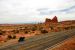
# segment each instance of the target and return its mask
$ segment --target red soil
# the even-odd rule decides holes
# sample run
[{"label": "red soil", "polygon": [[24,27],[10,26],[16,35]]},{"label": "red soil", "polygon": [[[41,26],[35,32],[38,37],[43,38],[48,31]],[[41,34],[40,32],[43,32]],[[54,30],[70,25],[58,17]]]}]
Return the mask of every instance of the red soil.
[{"label": "red soil", "polygon": [[57,47],[56,47],[53,49],[51,50],[75,50],[75,37],[72,38],[66,41]]}]

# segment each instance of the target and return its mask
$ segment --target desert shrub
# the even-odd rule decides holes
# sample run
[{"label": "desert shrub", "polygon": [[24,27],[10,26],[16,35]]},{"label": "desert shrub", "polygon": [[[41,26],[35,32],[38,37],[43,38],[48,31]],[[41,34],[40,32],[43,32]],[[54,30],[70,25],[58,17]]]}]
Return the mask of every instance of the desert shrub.
[{"label": "desert shrub", "polygon": [[30,28],[29,27],[25,27],[24,30],[29,30]]},{"label": "desert shrub", "polygon": [[0,35],[2,35],[4,34],[0,32]]},{"label": "desert shrub", "polygon": [[54,29],[51,25],[50,27],[52,31]]},{"label": "desert shrub", "polygon": [[71,29],[68,27],[63,28],[66,30]]},{"label": "desert shrub", "polygon": [[11,38],[16,39],[16,36],[15,35]]},{"label": "desert shrub", "polygon": [[12,39],[12,36],[10,35],[8,35],[8,39]]},{"label": "desert shrub", "polygon": [[37,27],[32,27],[32,31],[33,31],[37,30]]},{"label": "desert shrub", "polygon": [[2,31],[2,33],[5,33],[7,31]]},{"label": "desert shrub", "polygon": [[14,30],[11,32],[18,33],[19,33],[19,30]]},{"label": "desert shrub", "polygon": [[41,33],[48,33],[48,31],[46,30],[41,30]]},{"label": "desert shrub", "polygon": [[44,27],[39,27],[39,30],[42,30],[43,28]]},{"label": "desert shrub", "polygon": [[28,31],[25,31],[25,34],[28,34]]},{"label": "desert shrub", "polygon": [[4,35],[2,34],[6,32],[1,30],[0,30],[0,35]]}]

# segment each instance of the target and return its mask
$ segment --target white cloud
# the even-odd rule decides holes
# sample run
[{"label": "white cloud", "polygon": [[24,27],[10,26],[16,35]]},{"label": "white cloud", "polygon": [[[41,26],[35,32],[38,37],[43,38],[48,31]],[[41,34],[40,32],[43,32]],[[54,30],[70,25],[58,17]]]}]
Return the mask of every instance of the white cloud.
[{"label": "white cloud", "polygon": [[[43,21],[43,19],[45,19],[45,17],[43,17],[41,15],[39,15],[40,12],[39,11],[37,11],[38,9],[44,9],[44,10],[48,8],[50,11],[59,10],[59,9],[65,9],[68,8],[72,6],[75,5],[75,0],[0,0],[0,24],[2,22],[2,23],[15,23],[15,22],[30,22],[30,21],[35,21],[35,22],[38,22],[38,21]],[[70,11],[72,12],[70,16],[75,14],[72,14],[72,13],[75,13],[75,12],[72,12],[73,10]],[[57,14],[59,16],[60,15],[59,13],[54,13],[53,15]],[[49,14],[50,17],[52,14]],[[45,12],[47,13],[45,10],[43,13]],[[67,15],[65,14],[66,16],[69,16],[69,15]],[[61,16],[60,19],[62,19]],[[65,18],[63,20],[65,20]],[[60,14],[63,15],[63,14]],[[44,8],[46,8],[44,9]],[[73,18],[74,19],[74,17]],[[40,18],[42,18],[40,19]],[[44,16],[44,15],[43,15]],[[65,17],[65,16],[64,16]],[[68,19],[69,19],[69,18]]]},{"label": "white cloud", "polygon": [[53,14],[57,13],[55,14],[60,13],[58,14],[62,13],[66,13],[66,14],[70,13],[74,13],[75,11],[75,5],[73,6],[72,6],[68,8],[56,10],[52,10],[48,8],[38,9],[37,11],[41,12],[40,13],[39,15],[45,15]]}]

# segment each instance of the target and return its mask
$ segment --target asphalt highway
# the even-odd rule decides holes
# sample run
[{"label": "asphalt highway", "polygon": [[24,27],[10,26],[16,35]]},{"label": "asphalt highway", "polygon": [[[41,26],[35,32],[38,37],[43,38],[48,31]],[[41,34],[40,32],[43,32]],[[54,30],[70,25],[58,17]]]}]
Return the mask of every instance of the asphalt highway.
[{"label": "asphalt highway", "polygon": [[35,36],[28,39],[23,42],[20,42],[16,44],[11,45],[2,47],[0,47],[0,50],[45,50],[45,49],[54,45],[60,42],[62,42],[62,41],[67,39],[75,35],[75,29],[71,30],[70,30],[58,32],[49,33]]}]

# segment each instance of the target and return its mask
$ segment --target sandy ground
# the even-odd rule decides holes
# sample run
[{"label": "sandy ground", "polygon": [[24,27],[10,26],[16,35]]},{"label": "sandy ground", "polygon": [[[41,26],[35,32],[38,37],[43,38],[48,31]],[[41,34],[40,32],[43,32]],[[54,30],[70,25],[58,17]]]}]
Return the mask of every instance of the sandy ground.
[{"label": "sandy ground", "polygon": [[[19,37],[23,37],[21,36],[26,37],[27,40],[28,38],[36,35],[37,34],[18,34],[16,35],[17,37],[18,38],[9,40],[6,42],[0,42],[0,46],[6,46],[18,43],[18,41]],[[3,38],[4,38],[4,37],[3,36]],[[1,37],[1,39],[2,39],[2,38]]]},{"label": "sandy ground", "polygon": [[48,49],[51,50],[75,50],[75,36],[71,38],[63,42],[63,43],[52,49]]}]

